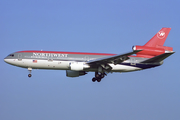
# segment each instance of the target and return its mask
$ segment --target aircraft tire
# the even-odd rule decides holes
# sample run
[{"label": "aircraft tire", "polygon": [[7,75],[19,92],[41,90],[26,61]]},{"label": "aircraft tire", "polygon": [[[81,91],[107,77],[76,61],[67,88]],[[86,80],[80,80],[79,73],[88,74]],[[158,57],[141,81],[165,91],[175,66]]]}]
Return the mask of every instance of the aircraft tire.
[{"label": "aircraft tire", "polygon": [[99,78],[98,77],[97,82],[101,82],[101,79]]},{"label": "aircraft tire", "polygon": [[33,76],[30,74],[28,74],[29,79],[31,77]]},{"label": "aircraft tire", "polygon": [[94,78],[92,78],[92,82],[95,82],[97,80],[94,76]]},{"label": "aircraft tire", "polygon": [[96,74],[95,77],[98,78],[101,76],[98,74]]},{"label": "aircraft tire", "polygon": [[104,74],[99,75],[102,77],[100,78],[104,78]]}]

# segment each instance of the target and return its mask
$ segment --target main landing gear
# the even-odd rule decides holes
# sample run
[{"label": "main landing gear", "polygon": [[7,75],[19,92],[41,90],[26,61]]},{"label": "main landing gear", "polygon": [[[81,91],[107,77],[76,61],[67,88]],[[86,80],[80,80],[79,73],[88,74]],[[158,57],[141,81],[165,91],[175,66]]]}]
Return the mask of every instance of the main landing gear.
[{"label": "main landing gear", "polygon": [[32,72],[32,68],[28,68],[29,73],[28,76],[29,78],[32,77],[31,70]]},{"label": "main landing gear", "polygon": [[96,82],[94,81],[100,82],[102,78],[104,78],[106,74],[107,73],[101,73],[95,72],[95,77],[92,78],[92,82]]}]

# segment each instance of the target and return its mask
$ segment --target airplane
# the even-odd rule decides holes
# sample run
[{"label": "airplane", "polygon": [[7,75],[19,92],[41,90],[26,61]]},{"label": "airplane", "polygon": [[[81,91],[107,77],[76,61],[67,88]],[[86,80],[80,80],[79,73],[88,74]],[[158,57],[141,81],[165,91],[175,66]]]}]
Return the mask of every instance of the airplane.
[{"label": "airplane", "polygon": [[34,69],[43,69],[62,70],[66,70],[66,76],[69,77],[77,77],[82,76],[88,73],[89,72],[95,72],[95,76],[92,79],[93,82],[98,81],[96,82],[100,82],[102,78],[104,78],[108,73],[117,72],[126,72],[137,71],[155,67],[159,66],[163,64],[163,60],[165,59],[174,53],[173,49],[174,48],[170,47],[163,46],[166,39],[171,29],[172,28],[163,28],[155,34],[146,44],[142,46],[138,45],[132,47],[133,51],[122,54],[118,54],[96,53],[74,52],[64,52],[52,51],[32,50],[20,51],[9,54],[4,60],[7,63],[16,66],[24,68],[27,68],[29,72],[28,77],[32,77],[31,72]]}]

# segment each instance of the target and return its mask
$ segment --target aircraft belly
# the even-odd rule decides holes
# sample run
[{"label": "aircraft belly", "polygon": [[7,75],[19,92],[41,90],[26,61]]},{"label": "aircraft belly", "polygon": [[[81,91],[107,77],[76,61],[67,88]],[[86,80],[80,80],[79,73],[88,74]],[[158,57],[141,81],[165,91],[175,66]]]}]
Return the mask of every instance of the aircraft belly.
[{"label": "aircraft belly", "polygon": [[127,72],[140,70],[142,69],[134,66],[121,65],[117,65],[111,64],[110,65],[112,68],[112,70],[110,71],[115,72]]}]

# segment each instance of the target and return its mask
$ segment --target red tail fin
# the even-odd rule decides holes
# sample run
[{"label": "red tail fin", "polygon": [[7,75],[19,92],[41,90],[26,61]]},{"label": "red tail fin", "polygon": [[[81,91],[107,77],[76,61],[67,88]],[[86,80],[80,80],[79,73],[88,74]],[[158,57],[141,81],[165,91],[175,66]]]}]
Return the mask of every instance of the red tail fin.
[{"label": "red tail fin", "polygon": [[154,35],[155,36],[151,38],[144,46],[149,47],[158,47],[163,46],[166,39],[171,29],[172,28],[162,28],[158,33]]},{"label": "red tail fin", "polygon": [[144,50],[139,52],[136,55],[140,57],[152,58],[152,57],[160,55],[166,52],[167,51],[173,51],[173,49],[174,48],[170,47],[163,46],[166,39],[171,29],[172,28],[162,28],[159,32],[152,37],[144,46],[135,46],[134,45],[133,50]]}]

